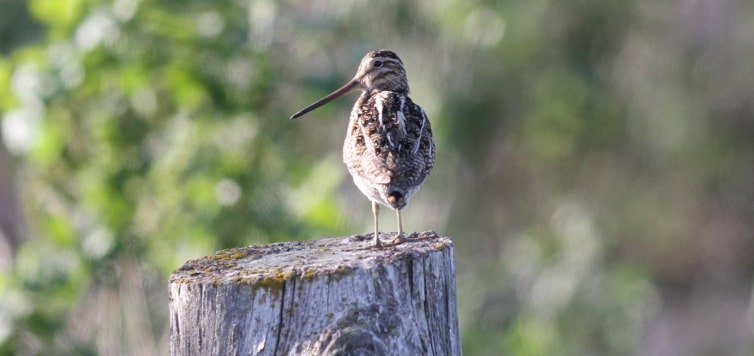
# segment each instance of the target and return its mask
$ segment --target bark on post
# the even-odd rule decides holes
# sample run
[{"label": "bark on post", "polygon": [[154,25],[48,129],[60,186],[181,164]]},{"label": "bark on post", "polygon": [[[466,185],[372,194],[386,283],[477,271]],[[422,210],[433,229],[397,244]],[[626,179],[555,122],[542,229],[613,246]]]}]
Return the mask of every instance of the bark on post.
[{"label": "bark on post", "polygon": [[452,241],[433,232],[425,232],[411,237],[422,239],[393,247],[377,249],[371,247],[371,239],[362,237],[340,238],[280,243],[223,250],[212,256],[187,262],[171,275],[170,285],[171,354],[176,355],[258,355],[328,354],[425,355],[461,355],[457,315],[455,285],[455,270]]}]

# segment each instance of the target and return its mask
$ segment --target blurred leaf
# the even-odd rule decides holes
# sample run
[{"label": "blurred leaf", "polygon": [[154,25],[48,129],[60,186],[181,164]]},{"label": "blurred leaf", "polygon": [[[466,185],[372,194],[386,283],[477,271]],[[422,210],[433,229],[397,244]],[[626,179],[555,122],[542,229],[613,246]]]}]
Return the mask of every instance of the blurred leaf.
[{"label": "blurred leaf", "polygon": [[29,3],[30,12],[37,18],[50,28],[51,34],[55,37],[60,38],[78,22],[85,10],[87,1],[83,0],[31,0]]}]

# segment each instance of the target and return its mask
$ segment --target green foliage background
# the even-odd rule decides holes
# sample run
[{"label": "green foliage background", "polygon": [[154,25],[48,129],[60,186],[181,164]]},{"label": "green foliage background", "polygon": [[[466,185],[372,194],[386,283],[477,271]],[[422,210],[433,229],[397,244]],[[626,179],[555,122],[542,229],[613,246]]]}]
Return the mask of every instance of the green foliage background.
[{"label": "green foliage background", "polygon": [[[295,122],[287,116],[350,79],[365,51],[393,48],[406,62],[413,99],[424,107],[432,121],[438,147],[436,171],[404,212],[406,230],[432,229],[455,239],[463,352],[474,355],[750,354],[754,349],[752,286],[754,243],[754,32],[750,24],[754,7],[747,1],[454,1],[272,1],[8,0],[0,2],[0,111],[2,115],[0,168],[0,206],[23,217],[1,226],[9,254],[0,268],[0,354],[166,354],[168,349],[166,281],[171,271],[186,261],[227,247],[368,232],[372,221],[368,202],[352,185],[339,157],[352,95]],[[383,229],[396,229],[392,219],[384,218]]]}]

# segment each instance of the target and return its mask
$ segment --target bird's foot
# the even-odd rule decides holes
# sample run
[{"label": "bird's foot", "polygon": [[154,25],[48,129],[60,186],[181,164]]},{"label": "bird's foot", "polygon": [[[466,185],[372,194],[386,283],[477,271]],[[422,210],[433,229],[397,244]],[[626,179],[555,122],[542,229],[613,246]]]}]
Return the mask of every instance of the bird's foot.
[{"label": "bird's foot", "polygon": [[378,248],[382,248],[383,246],[383,245],[378,233],[375,233],[374,236],[374,240],[373,247]]},{"label": "bird's foot", "polygon": [[426,232],[418,233],[414,232],[407,235],[403,233],[396,234],[396,236],[391,241],[386,244],[386,246],[395,246],[403,243],[420,241],[428,239],[439,238],[439,236],[433,231],[424,231]]},{"label": "bird's foot", "polygon": [[388,246],[395,246],[403,243],[409,241],[404,235],[403,233],[398,233],[389,243],[388,241]]},{"label": "bird's foot", "polygon": [[392,246],[396,246],[408,242],[419,241],[427,239],[440,238],[434,231],[424,231],[426,232],[418,233],[414,232],[407,235],[404,233],[400,233],[396,234],[392,240],[386,242],[379,238],[379,234],[374,233],[373,244],[373,248],[382,248]]}]

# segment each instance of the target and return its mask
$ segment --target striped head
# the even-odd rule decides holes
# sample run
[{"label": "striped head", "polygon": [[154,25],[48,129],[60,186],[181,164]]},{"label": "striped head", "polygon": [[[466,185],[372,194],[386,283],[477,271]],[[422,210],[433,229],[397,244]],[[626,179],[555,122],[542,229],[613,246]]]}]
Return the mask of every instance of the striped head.
[{"label": "striped head", "polygon": [[354,80],[359,82],[362,89],[370,91],[374,89],[390,91],[407,94],[409,90],[406,72],[402,61],[394,52],[387,50],[380,50],[367,53],[362,59]]},{"label": "striped head", "polygon": [[368,92],[374,90],[391,91],[407,95],[409,90],[406,73],[403,63],[400,59],[394,52],[387,50],[379,50],[367,53],[363,58],[356,74],[354,78],[338,89],[319,100],[302,109],[291,116],[291,119],[296,119],[315,109],[356,89],[360,89]]}]

